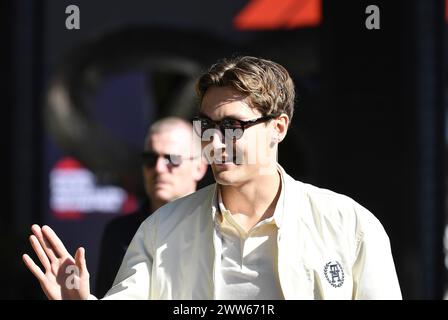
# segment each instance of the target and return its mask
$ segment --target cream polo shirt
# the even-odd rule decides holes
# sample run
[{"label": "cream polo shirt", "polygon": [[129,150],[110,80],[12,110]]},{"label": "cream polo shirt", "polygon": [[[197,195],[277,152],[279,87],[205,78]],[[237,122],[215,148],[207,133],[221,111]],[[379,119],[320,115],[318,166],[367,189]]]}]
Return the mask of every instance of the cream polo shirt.
[{"label": "cream polo shirt", "polygon": [[217,277],[216,298],[226,300],[232,299],[237,300],[253,299],[272,300],[284,299],[279,281],[278,270],[278,261],[277,232],[281,225],[284,206],[284,193],[282,188],[274,212],[271,217],[258,222],[252,229],[247,232],[234,220],[230,211],[226,209],[222,200],[219,186],[217,192],[219,213],[214,218],[222,249],[220,270]]}]

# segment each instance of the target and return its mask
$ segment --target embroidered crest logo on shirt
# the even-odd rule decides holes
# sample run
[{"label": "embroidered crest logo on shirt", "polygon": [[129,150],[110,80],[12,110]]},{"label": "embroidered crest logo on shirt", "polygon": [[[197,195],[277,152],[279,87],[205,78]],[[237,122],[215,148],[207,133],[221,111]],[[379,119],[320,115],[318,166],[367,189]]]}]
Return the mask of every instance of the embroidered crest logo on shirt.
[{"label": "embroidered crest logo on shirt", "polygon": [[338,261],[329,261],[324,267],[324,274],[327,280],[333,287],[337,288],[342,286],[344,282],[344,273],[343,269],[341,265]]}]

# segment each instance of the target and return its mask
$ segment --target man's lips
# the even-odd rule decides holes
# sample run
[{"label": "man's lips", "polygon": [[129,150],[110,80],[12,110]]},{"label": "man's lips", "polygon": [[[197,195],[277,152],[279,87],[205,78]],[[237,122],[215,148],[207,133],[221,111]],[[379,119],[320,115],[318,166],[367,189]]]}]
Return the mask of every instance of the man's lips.
[{"label": "man's lips", "polygon": [[170,184],[169,183],[169,182],[165,180],[155,180],[154,183],[155,186],[164,185]]},{"label": "man's lips", "polygon": [[234,154],[232,158],[231,158],[227,155],[222,155],[222,157],[220,163],[226,164],[227,163],[235,163],[236,161],[236,157]]},{"label": "man's lips", "polygon": [[220,161],[215,161],[214,164],[215,165],[219,167],[222,166],[224,167],[237,165],[236,161],[236,157],[233,157],[233,159],[225,158],[220,159]]},{"label": "man's lips", "polygon": [[232,163],[236,164],[237,159],[236,155],[236,151],[230,156],[229,154],[225,153],[219,151],[213,151],[210,155],[210,159],[208,156],[207,159],[212,163],[221,164],[228,163]]}]

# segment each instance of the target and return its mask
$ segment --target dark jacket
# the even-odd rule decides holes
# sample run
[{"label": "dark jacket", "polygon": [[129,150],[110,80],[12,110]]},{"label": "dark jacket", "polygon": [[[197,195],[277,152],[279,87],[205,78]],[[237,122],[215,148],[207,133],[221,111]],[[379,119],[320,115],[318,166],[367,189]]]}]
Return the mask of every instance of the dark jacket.
[{"label": "dark jacket", "polygon": [[115,218],[106,224],[101,241],[100,255],[98,267],[96,286],[96,293],[98,297],[103,297],[112,286],[114,280],[122,261],[128,247],[139,226],[149,215],[151,213],[149,209],[149,202],[144,202],[136,212]]}]

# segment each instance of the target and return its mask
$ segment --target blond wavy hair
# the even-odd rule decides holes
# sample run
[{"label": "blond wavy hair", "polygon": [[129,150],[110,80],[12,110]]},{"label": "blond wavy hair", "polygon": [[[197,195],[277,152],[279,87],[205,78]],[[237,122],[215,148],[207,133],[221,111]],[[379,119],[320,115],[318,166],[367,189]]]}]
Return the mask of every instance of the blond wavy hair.
[{"label": "blond wavy hair", "polygon": [[211,66],[209,70],[200,76],[196,84],[196,92],[199,98],[201,104],[206,91],[211,87],[232,87],[247,97],[251,107],[256,108],[264,116],[272,114],[276,115],[285,114],[291,119],[293,118],[295,94],[294,84],[289,74],[285,68],[279,64],[272,61],[250,56],[242,56],[229,59],[224,59]]}]

